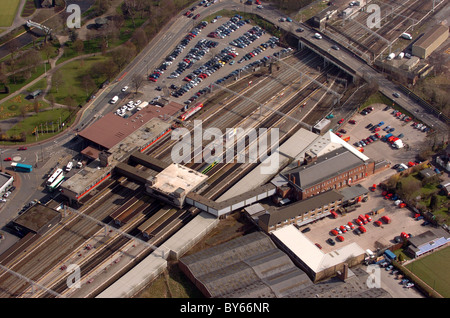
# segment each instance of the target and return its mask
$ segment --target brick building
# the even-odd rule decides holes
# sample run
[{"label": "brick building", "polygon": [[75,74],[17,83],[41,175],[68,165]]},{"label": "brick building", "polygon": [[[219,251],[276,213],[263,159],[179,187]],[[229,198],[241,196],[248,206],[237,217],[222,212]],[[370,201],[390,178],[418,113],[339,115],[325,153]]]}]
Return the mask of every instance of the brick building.
[{"label": "brick building", "polygon": [[292,189],[290,193],[291,199],[296,200],[303,200],[326,191],[334,189],[338,189],[349,186],[373,174],[374,172],[375,162],[365,156],[361,156],[345,147],[341,147],[318,157],[306,156],[306,163],[283,173],[280,175],[288,182]]}]

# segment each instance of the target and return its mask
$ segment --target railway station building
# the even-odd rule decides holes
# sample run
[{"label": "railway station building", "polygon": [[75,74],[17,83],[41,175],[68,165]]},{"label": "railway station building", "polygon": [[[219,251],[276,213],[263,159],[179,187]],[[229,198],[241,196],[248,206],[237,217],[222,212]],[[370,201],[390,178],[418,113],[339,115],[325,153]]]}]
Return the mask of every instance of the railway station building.
[{"label": "railway station building", "polygon": [[355,184],[360,181],[373,174],[375,170],[375,162],[330,131],[316,139],[313,143],[297,156],[290,166],[280,173],[278,178],[273,182],[279,185],[286,184],[293,190],[289,192],[289,199],[294,201],[306,199],[332,189],[340,189]]},{"label": "railway station building", "polygon": [[184,205],[186,197],[189,193],[194,191],[204,184],[208,178],[208,176],[182,165],[175,163],[173,163],[155,176],[149,177],[146,184],[146,192],[153,196],[178,208],[182,208]]},{"label": "railway station building", "polygon": [[[125,121],[123,118],[112,114],[113,117],[106,121],[88,129],[83,135],[92,143],[81,152],[89,158],[88,163],[81,170],[66,181],[61,186],[61,193],[68,198],[70,202],[75,202],[79,203],[84,197],[103,182],[116,173],[116,167],[122,162],[127,162],[133,152],[143,152],[155,142],[171,131],[171,125],[159,118],[151,118],[144,123],[139,124],[138,127],[128,127],[133,123]],[[105,131],[101,133],[104,127]]]}]

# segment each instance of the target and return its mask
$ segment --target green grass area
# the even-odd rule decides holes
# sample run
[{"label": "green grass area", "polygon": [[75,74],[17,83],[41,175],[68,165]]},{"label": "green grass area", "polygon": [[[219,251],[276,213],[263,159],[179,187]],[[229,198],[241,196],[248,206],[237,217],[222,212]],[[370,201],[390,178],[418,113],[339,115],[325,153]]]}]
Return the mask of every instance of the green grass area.
[{"label": "green grass area", "polygon": [[295,20],[302,22],[304,22],[308,20],[329,6],[327,5],[328,1],[323,1],[319,3],[314,3],[303,8],[295,15]]},{"label": "green grass area", "polygon": [[12,23],[13,22],[17,12],[20,1],[21,0],[0,0],[0,9],[1,7],[0,16],[0,27],[9,27]]},{"label": "green grass area", "polygon": [[404,109],[394,101],[389,98],[380,92],[379,91],[376,93],[371,95],[361,106],[359,110],[360,111],[361,111],[365,108],[370,106],[371,105],[379,103],[380,104],[384,104],[391,107],[393,109],[395,109],[410,117],[415,118],[415,116]]},{"label": "green grass area", "polygon": [[[22,89],[23,87],[31,82],[43,74],[44,74],[45,70],[49,71],[50,67],[49,65],[50,64],[46,63],[40,65],[36,67],[36,71],[32,73],[31,74],[30,78],[26,79],[18,79],[14,84],[14,82],[11,78],[9,79],[10,83],[8,85],[9,89],[9,93],[7,94],[2,94],[0,95],[0,99],[7,97],[13,93],[17,91]],[[3,86],[1,89],[4,90]]]},{"label": "green grass area", "polygon": [[[52,110],[49,109],[27,117],[23,120],[11,128],[6,134],[9,136],[18,135],[22,132],[26,133],[26,143],[28,143],[45,140],[59,133],[58,128],[58,122],[69,122],[63,126],[68,127],[75,117],[74,115],[71,116],[73,110],[66,108],[56,108]],[[37,136],[32,133],[37,126],[39,133]],[[3,141],[2,144],[10,144]]]},{"label": "green grass area", "polygon": [[[21,116],[22,108],[25,108],[25,113],[34,112],[34,100],[27,100],[25,94],[20,94],[8,100],[0,105],[0,120]],[[48,104],[42,101],[38,101],[39,109],[42,109],[48,107]]]},{"label": "green grass area", "polygon": [[100,55],[88,58],[73,61],[65,65],[58,70],[62,78],[61,83],[57,86],[54,79],[54,75],[52,79],[52,87],[49,93],[53,95],[57,103],[67,104],[67,97],[74,101],[74,105],[84,104],[86,100],[97,87],[107,79],[105,78],[98,78],[94,80],[96,87],[88,87],[87,92],[83,84],[83,76],[90,75],[90,68],[96,63],[106,61],[108,57]]},{"label": "green grass area", "polygon": [[446,247],[446,248],[436,251],[427,256],[425,256],[406,265],[406,268],[413,272],[416,275],[439,293],[446,298],[450,298],[450,272],[448,269],[448,264],[450,264],[450,247]]},{"label": "green grass area", "polygon": [[28,17],[34,13],[36,9],[34,2],[34,0],[26,0],[26,2],[23,8],[21,15],[23,17]]}]

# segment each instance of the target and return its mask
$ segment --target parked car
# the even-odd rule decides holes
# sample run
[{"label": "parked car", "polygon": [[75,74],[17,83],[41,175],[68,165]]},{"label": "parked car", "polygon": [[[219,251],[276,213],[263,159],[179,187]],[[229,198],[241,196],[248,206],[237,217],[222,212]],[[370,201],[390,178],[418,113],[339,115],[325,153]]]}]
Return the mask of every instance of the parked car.
[{"label": "parked car", "polygon": [[11,157],[8,157],[4,158],[4,161],[12,161],[12,158]]},{"label": "parked car", "polygon": [[320,249],[322,249],[322,247],[319,243],[315,243],[316,246]]},{"label": "parked car", "polygon": [[331,238],[329,238],[328,240],[327,238],[327,243],[328,243],[333,246],[335,245],[335,241]]},{"label": "parked car", "polygon": [[344,237],[339,235],[338,234],[337,239],[342,242],[344,241]]},{"label": "parked car", "polygon": [[304,229],[300,232],[304,233],[309,232],[311,229],[308,227]]},{"label": "parked car", "polygon": [[19,151],[23,151],[28,149],[27,148],[26,146],[22,146],[18,148]]}]

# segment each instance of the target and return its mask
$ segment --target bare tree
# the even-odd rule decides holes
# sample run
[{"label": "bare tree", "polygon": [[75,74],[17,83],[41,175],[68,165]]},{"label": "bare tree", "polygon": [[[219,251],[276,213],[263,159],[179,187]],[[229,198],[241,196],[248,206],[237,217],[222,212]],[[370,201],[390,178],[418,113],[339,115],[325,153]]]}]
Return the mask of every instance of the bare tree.
[{"label": "bare tree", "polygon": [[53,74],[52,77],[52,83],[56,88],[56,92],[59,92],[59,87],[63,82],[63,78],[62,74],[60,70],[56,70]]},{"label": "bare tree", "polygon": [[133,76],[131,81],[134,89],[135,89],[135,93],[137,93],[139,89],[142,85],[144,82],[144,77],[138,74],[133,75]]}]

